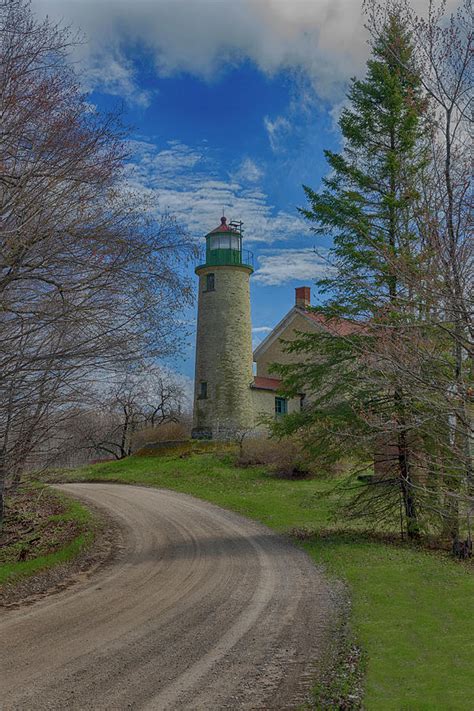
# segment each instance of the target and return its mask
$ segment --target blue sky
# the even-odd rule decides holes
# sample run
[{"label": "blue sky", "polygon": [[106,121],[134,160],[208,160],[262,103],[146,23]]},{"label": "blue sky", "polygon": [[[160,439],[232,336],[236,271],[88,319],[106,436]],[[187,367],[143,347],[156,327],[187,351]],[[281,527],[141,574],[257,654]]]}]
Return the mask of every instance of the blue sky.
[{"label": "blue sky", "polygon": [[[254,251],[256,270],[251,280],[254,339],[258,342],[265,334],[263,329],[272,327],[292,305],[295,286],[312,282],[326,267],[312,250],[314,245],[325,247],[325,240],[315,240],[297,210],[305,201],[302,188],[303,181],[317,188],[326,170],[323,148],[337,146],[338,139],[328,105],[321,104],[302,109],[293,106],[294,80],[284,71],[269,78],[245,61],[242,66],[230,68],[212,82],[185,74],[160,80],[147,108],[130,106],[126,108],[127,118],[136,126],[132,182],[154,188],[161,207],[177,215],[197,239],[218,225],[223,208],[230,219],[241,219],[244,223],[245,247]],[[96,91],[91,98],[101,106],[110,99]]]},{"label": "blue sky", "polygon": [[[330,240],[312,235],[296,208],[305,204],[302,183],[318,189],[327,170],[323,149],[340,147],[336,122],[350,75],[363,73],[367,48],[359,0],[139,0],[32,0],[38,16],[47,14],[84,32],[85,40],[73,56],[91,103],[104,110],[122,103],[125,122],[133,127],[131,138],[132,160],[127,177],[134,188],[150,196],[159,210],[170,210],[195,238],[201,238],[218,224],[223,208],[228,218],[244,220],[246,247],[255,253],[256,269],[251,281],[252,315],[255,343],[262,339],[294,303],[294,286],[311,285],[328,270],[324,257]],[[193,376],[193,333],[184,360],[176,367],[189,378]],[[185,316],[192,325],[195,318],[195,310]]]},{"label": "blue sky", "polygon": [[[295,80],[287,70],[268,77],[247,61],[236,67],[230,67],[211,80],[182,73],[177,76],[158,79],[145,71],[140,87],[151,93],[146,106],[127,104],[125,110],[127,122],[133,125],[134,151],[132,183],[155,189],[161,209],[170,209],[198,239],[218,225],[223,208],[230,219],[241,219],[244,223],[245,247],[254,251],[256,270],[251,280],[252,318],[256,344],[292,305],[295,286],[312,282],[324,269],[324,265],[312,251],[314,244],[324,245],[324,240],[315,241],[296,209],[305,203],[302,182],[318,187],[326,170],[323,148],[337,146],[338,138],[330,112],[332,106],[320,102],[300,108],[294,98]],[[90,99],[100,107],[108,107],[113,98],[95,89]],[[181,367],[186,375],[192,377],[193,358],[192,347]]]}]

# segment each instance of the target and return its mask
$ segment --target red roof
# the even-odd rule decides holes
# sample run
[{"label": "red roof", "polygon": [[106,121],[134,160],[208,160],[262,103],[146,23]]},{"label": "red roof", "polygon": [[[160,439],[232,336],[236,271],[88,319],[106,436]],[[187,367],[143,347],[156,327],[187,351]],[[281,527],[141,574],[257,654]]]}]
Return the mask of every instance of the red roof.
[{"label": "red roof", "polygon": [[252,385],[253,388],[276,391],[280,388],[282,381],[278,379],[274,378],[264,377],[260,377],[256,376]]},{"label": "red roof", "polygon": [[358,323],[343,319],[336,319],[338,318],[329,319],[320,313],[311,311],[304,311],[305,315],[313,321],[324,327],[329,332],[339,336],[347,336],[365,330],[365,324]]},{"label": "red roof", "polygon": [[233,231],[227,224],[227,218],[223,215],[221,219],[221,224],[209,233],[209,234],[225,232]]}]

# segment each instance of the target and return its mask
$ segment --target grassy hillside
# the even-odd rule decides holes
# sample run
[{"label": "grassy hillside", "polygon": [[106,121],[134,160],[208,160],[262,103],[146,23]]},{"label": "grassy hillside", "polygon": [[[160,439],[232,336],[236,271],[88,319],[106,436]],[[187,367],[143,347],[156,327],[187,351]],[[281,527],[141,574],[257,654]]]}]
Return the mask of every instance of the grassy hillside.
[{"label": "grassy hillside", "polygon": [[4,526],[0,535],[0,587],[59,564],[71,561],[92,542],[94,518],[88,509],[78,502],[48,488],[25,486],[7,499]]},{"label": "grassy hillside", "polygon": [[323,479],[292,481],[272,478],[259,467],[244,469],[234,467],[230,457],[202,454],[188,457],[139,457],[87,467],[67,474],[68,480],[118,481],[167,488],[188,493],[256,519],[281,532],[304,527],[314,533],[301,544],[316,562],[323,563],[329,573],[347,581],[353,600],[353,627],[367,658],[366,707],[375,711],[472,711],[472,641],[474,637],[474,576],[471,568],[438,554],[383,543],[330,524],[328,499],[322,495],[333,483]]}]

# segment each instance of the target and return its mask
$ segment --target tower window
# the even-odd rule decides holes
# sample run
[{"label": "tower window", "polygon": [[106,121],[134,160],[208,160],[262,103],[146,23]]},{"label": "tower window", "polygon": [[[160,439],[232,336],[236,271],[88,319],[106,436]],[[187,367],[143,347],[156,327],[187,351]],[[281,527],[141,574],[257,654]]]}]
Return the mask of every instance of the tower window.
[{"label": "tower window", "polygon": [[275,415],[277,416],[286,415],[288,411],[288,402],[286,398],[279,397],[275,397]]},{"label": "tower window", "polygon": [[200,382],[199,399],[207,399],[207,382],[203,381]]},{"label": "tower window", "polygon": [[215,289],[215,277],[214,273],[210,273],[206,275],[206,287],[205,291],[214,291]]}]

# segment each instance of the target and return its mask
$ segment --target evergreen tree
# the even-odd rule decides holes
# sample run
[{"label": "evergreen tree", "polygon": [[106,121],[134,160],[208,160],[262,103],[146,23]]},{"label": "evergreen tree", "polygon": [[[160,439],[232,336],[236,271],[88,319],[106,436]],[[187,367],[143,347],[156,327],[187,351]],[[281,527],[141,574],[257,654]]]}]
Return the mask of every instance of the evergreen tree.
[{"label": "evergreen tree", "polygon": [[420,468],[418,434],[415,425],[418,405],[406,380],[406,371],[420,371],[424,364],[416,361],[412,347],[414,328],[420,338],[420,305],[416,293],[416,283],[423,278],[427,257],[415,225],[420,201],[419,188],[427,162],[425,113],[427,109],[413,55],[412,40],[400,15],[393,12],[374,44],[364,80],[352,80],[348,94],[349,106],[343,111],[339,122],[344,144],[342,153],[326,151],[330,172],[320,192],[304,187],[310,206],[302,211],[316,233],[333,235],[332,259],[334,270],[318,285],[328,299],[320,311],[325,315],[329,333],[301,336],[288,348],[306,355],[297,366],[279,366],[289,395],[304,389],[310,394],[311,406],[279,425],[288,431],[303,430],[309,435],[314,450],[327,459],[337,459],[346,452],[371,458],[379,448],[393,458],[391,474],[378,481],[376,514],[382,517],[400,500],[404,508],[407,534],[411,537],[419,536],[416,472]]}]

